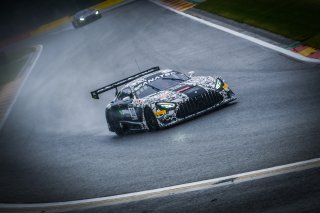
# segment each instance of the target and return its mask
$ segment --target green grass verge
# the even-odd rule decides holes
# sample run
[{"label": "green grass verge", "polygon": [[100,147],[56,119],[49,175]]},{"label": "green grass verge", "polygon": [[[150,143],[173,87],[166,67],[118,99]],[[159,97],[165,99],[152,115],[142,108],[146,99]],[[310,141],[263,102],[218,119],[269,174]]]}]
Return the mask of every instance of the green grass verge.
[{"label": "green grass verge", "polygon": [[35,51],[35,49],[31,47],[29,48],[25,48],[17,50],[5,52],[1,52],[0,55],[0,87],[4,86],[6,84],[15,79],[24,66],[27,61],[29,57],[28,56],[29,54]]},{"label": "green grass verge", "polygon": [[267,30],[304,43],[315,48],[320,48],[320,0],[208,0],[197,5],[196,8],[200,9],[234,20]]}]

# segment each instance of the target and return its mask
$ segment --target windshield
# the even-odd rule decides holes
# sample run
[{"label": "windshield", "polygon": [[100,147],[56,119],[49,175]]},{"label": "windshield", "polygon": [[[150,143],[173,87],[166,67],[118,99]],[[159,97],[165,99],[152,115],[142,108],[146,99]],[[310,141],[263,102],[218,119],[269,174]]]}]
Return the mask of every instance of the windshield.
[{"label": "windshield", "polygon": [[90,9],[86,9],[81,11],[80,11],[75,14],[76,17],[84,16],[88,15],[92,13],[92,10]]},{"label": "windshield", "polygon": [[149,77],[146,82],[144,82],[138,85],[134,88],[135,94],[137,98],[142,98],[155,93],[159,91],[168,89],[177,85],[180,83],[189,79],[187,76],[181,73],[174,71],[169,73],[163,74],[157,74]]}]

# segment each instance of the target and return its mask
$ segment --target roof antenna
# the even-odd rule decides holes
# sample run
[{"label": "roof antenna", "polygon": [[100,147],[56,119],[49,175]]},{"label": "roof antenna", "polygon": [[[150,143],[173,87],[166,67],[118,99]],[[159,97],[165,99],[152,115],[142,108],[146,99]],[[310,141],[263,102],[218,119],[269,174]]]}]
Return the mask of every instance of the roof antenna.
[{"label": "roof antenna", "polygon": [[141,71],[141,70],[137,62],[136,58],[134,59],[137,66],[139,70],[140,73]]}]

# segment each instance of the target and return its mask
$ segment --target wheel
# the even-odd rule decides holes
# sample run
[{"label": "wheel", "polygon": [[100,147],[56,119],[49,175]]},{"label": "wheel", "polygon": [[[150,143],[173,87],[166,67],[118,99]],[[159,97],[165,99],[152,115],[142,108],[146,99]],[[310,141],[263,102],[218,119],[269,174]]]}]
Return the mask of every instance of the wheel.
[{"label": "wheel", "polygon": [[126,130],[125,129],[121,127],[119,122],[110,122],[112,130],[118,135],[121,136],[126,134]]},{"label": "wheel", "polygon": [[76,21],[72,22],[72,24],[74,28],[78,28],[80,26],[75,22]]},{"label": "wheel", "polygon": [[115,133],[120,136],[126,135],[125,134],[125,133],[121,127],[118,127],[114,128]]},{"label": "wheel", "polygon": [[149,131],[154,131],[159,129],[160,128],[157,120],[152,110],[148,107],[146,107],[144,111],[144,115],[146,120],[147,125],[149,129]]},{"label": "wheel", "polygon": [[112,112],[108,110],[106,110],[106,119],[109,126],[109,129],[114,132],[118,135],[121,136],[121,135],[125,135],[126,131],[126,129],[121,126],[119,120],[121,119],[119,119],[121,115],[120,116],[119,112]]}]

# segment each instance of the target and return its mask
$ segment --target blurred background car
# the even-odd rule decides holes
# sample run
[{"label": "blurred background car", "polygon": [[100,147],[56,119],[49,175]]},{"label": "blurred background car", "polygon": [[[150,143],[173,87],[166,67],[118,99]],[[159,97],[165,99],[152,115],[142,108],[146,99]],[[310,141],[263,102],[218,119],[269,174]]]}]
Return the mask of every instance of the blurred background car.
[{"label": "blurred background car", "polygon": [[82,10],[76,13],[73,17],[72,23],[75,28],[77,28],[92,22],[102,17],[102,16],[99,10],[91,9],[84,9],[86,10]]}]

